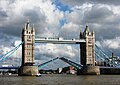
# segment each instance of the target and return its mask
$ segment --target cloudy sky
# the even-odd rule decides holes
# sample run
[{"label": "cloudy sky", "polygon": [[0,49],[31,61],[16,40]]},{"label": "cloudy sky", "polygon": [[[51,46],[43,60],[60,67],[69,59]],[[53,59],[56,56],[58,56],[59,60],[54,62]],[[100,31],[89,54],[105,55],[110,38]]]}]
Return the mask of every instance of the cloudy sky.
[{"label": "cloudy sky", "polygon": [[[19,44],[21,39],[21,33],[22,29],[28,18],[30,19],[30,23],[35,25],[36,33],[36,37],[63,37],[67,39],[77,38],[78,40],[80,30],[80,28],[83,32],[86,24],[86,22],[89,26],[90,30],[94,29],[95,30],[96,40],[97,45],[105,51],[107,55],[111,56],[111,52],[114,52],[116,56],[120,56],[119,52],[120,48],[120,10],[120,1],[118,0],[0,0],[0,51],[0,55],[2,55]],[[63,56],[67,58],[71,59],[76,62],[79,62],[79,45],[70,45],[64,44],[66,45],[46,44],[36,44],[35,51],[35,56],[36,62],[37,64],[42,63],[56,57]],[[60,67],[63,66],[64,62],[60,61],[56,61],[50,65],[46,66],[46,68],[49,67],[49,68],[53,67],[53,64],[56,64],[56,67]],[[17,54],[17,58],[21,58],[21,47],[16,53],[11,56],[15,58]],[[18,62],[18,60],[12,59],[16,62]]]}]

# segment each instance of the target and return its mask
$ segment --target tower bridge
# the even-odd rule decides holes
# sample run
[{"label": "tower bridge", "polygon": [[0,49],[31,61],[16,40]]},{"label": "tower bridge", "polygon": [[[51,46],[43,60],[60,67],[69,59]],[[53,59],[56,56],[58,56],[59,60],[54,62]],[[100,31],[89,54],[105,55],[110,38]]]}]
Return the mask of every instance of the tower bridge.
[{"label": "tower bridge", "polygon": [[[77,68],[77,74],[98,74],[108,72],[108,71],[113,72],[113,69],[117,71],[115,72],[120,72],[120,71],[119,67],[115,67],[120,65],[120,61],[119,57],[118,59],[112,56],[112,58],[111,58],[104,53],[104,51],[99,48],[95,43],[95,34],[93,29],[92,33],[90,30],[89,32],[89,27],[86,25],[85,29],[82,33],[80,30],[80,34],[79,39],[65,39],[61,37],[57,38],[45,37],[39,38],[35,38],[35,30],[34,25],[31,27],[29,22],[27,22],[24,27],[22,31],[22,42],[17,46],[8,52],[0,56],[0,62],[1,62],[7,59],[22,45],[22,63],[20,67],[18,66],[14,66],[14,65],[11,67],[4,67],[0,66],[0,69],[15,69],[19,68],[19,75],[30,75],[28,76],[37,75],[38,73],[38,67],[40,67],[49,63],[50,62],[55,61],[53,60],[59,59]],[[80,44],[80,64],[78,64],[70,60],[65,58],[66,57],[61,56],[52,60],[46,62],[40,65],[36,66],[35,67],[34,54],[35,43],[45,43],[62,44]]]},{"label": "tower bridge", "polygon": [[[80,50],[81,48],[80,53],[81,57],[80,61],[83,66],[82,70],[79,69],[78,71],[78,75],[79,73],[86,74],[97,74],[101,73],[99,71],[99,67],[95,66],[95,57],[94,52],[95,36],[94,31],[90,32],[88,27],[87,25],[84,31],[85,32],[80,32],[80,39],[76,40],[77,39],[67,40],[63,39],[65,38],[35,38],[35,30],[34,26],[31,27],[29,22],[27,22],[24,27],[22,31],[22,42],[25,42],[22,45],[22,64],[19,70],[19,75],[37,75],[38,73],[38,67],[36,66],[34,66],[34,43],[45,43],[62,44],[80,44]],[[63,60],[65,60],[64,58]]]}]

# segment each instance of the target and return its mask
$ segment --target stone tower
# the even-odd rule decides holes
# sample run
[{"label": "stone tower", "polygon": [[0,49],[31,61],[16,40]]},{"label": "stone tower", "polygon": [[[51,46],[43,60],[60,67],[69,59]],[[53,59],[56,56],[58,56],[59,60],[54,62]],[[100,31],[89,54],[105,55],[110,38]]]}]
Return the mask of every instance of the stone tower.
[{"label": "stone tower", "polygon": [[22,31],[22,42],[24,42],[22,46],[22,64],[20,68],[19,69],[19,75],[32,76],[39,74],[38,73],[38,67],[36,66],[34,66],[34,49],[35,37],[35,33],[34,24],[33,27],[30,27],[29,20],[25,25]]},{"label": "stone tower", "polygon": [[24,27],[22,33],[22,42],[24,42],[24,44],[22,46],[22,63],[23,67],[25,65],[33,65],[34,63],[34,50],[35,36],[35,31],[34,26],[32,27],[31,28],[29,22],[27,22]]},{"label": "stone tower", "polygon": [[86,24],[86,27],[83,33],[81,31],[80,34],[80,39],[85,39],[86,43],[82,43],[80,46],[81,52],[81,58],[80,61],[81,59],[81,64],[84,65],[93,65],[94,66],[95,65],[95,61],[94,50],[95,36],[94,31],[92,32],[90,32],[88,27]]},{"label": "stone tower", "polygon": [[99,66],[95,66],[95,58],[94,51],[95,37],[94,31],[92,32],[90,32],[88,27],[86,24],[86,27],[84,31],[85,32],[80,32],[80,39],[85,39],[86,42],[85,43],[81,43],[80,45],[81,57],[80,55],[81,59],[80,58],[81,62],[81,64],[84,66],[82,68],[77,70],[77,74],[80,75],[78,74],[87,75],[87,74],[94,75],[99,75],[100,73],[100,71]]}]

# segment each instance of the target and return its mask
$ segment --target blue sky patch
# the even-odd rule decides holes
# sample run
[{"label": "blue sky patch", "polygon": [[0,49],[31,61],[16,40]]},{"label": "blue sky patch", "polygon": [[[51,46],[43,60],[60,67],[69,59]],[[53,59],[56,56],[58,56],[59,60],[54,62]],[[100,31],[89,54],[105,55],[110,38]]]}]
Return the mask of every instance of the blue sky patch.
[{"label": "blue sky patch", "polygon": [[63,19],[59,20],[60,26],[63,26],[66,22],[67,24],[67,20],[65,18],[61,18]]},{"label": "blue sky patch", "polygon": [[51,3],[56,5],[56,8],[60,9],[59,10],[64,12],[67,11],[71,12],[72,11],[70,6],[68,6],[68,5],[61,2],[61,0],[53,0],[53,3]]}]

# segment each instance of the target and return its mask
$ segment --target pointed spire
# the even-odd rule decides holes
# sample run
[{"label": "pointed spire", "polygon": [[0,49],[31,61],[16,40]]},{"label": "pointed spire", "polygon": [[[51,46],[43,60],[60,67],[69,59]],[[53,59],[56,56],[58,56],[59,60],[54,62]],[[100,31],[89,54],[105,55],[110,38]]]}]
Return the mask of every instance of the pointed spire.
[{"label": "pointed spire", "polygon": [[30,27],[29,22],[29,18],[27,21],[26,29],[29,29]]},{"label": "pointed spire", "polygon": [[85,27],[84,34],[85,34],[89,32],[89,28],[87,24],[86,25],[86,29]]},{"label": "pointed spire", "polygon": [[80,29],[80,36],[82,36],[82,29]]},{"label": "pointed spire", "polygon": [[86,26],[85,31],[89,32],[89,28],[87,23]]},{"label": "pointed spire", "polygon": [[33,23],[33,27],[34,29],[34,25]]},{"label": "pointed spire", "polygon": [[94,29],[93,27],[92,32],[94,35]]},{"label": "pointed spire", "polygon": [[26,22],[24,25],[24,30],[26,30]]},{"label": "pointed spire", "polygon": [[35,30],[34,25],[33,23],[32,29],[33,33]]},{"label": "pointed spire", "polygon": [[29,24],[30,19],[29,21],[29,17],[27,21]]},{"label": "pointed spire", "polygon": [[82,29],[80,27],[80,32],[82,32]]}]

